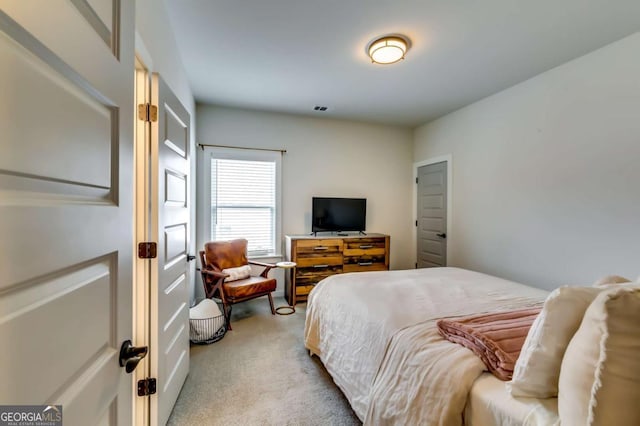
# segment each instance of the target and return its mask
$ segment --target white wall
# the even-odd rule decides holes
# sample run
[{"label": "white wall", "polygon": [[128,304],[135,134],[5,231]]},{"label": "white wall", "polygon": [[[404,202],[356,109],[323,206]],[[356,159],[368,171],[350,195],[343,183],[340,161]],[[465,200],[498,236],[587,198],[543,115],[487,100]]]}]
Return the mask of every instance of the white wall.
[{"label": "white wall", "polygon": [[[136,53],[150,72],[158,72],[188,111],[191,117],[191,152],[195,153],[195,103],[170,23],[165,1],[143,0],[136,0]],[[191,254],[195,254],[195,207],[191,213],[191,238],[189,250]],[[191,284],[190,296],[192,305],[195,299],[195,262],[191,262],[191,272],[190,276]],[[195,200],[195,179],[191,179],[190,200]],[[191,155],[191,169],[195,175],[196,155]]]},{"label": "white wall", "polygon": [[[145,64],[154,72],[159,72],[177,96],[192,115],[193,120],[195,109],[195,103],[170,23],[165,1],[149,0],[136,0],[136,32],[139,37],[136,41],[136,50],[145,62],[152,62]],[[140,40],[144,45],[139,45]]]},{"label": "white wall", "polygon": [[414,162],[446,154],[453,155],[453,211],[454,233],[449,239],[452,249],[451,264],[481,271],[548,289],[565,284],[590,284],[601,276],[616,273],[635,279],[640,271],[640,32],[629,37],[535,77],[523,83],[415,129]]},{"label": "white wall", "polygon": [[[282,170],[283,235],[309,233],[311,228],[311,200],[313,196],[367,197],[367,230],[391,235],[391,269],[412,268],[411,224],[413,219],[407,208],[411,202],[412,150],[412,131],[404,128],[265,112],[252,111],[197,104],[197,143],[287,150],[283,157]],[[198,235],[198,246],[202,246],[208,237]],[[207,211],[206,206],[198,205],[198,212]]]}]

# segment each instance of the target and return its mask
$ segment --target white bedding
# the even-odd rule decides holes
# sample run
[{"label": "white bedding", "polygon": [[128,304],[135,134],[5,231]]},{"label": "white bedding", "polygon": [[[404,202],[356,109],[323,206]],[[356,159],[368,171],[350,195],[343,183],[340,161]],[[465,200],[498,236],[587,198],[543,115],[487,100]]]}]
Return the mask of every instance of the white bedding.
[{"label": "white bedding", "polygon": [[557,398],[542,399],[526,398],[513,398],[506,389],[505,383],[489,373],[484,373],[475,380],[470,392],[464,414],[464,426],[485,426],[489,425],[512,426],[526,425],[531,426],[539,424],[548,426],[554,424],[558,417]]},{"label": "white bedding", "polygon": [[305,329],[305,346],[319,357],[347,398],[358,417],[367,424],[461,424],[469,390],[485,366],[471,351],[442,339],[437,332],[434,321],[441,318],[512,309],[539,303],[545,299],[546,292],[502,279],[457,268],[431,268],[427,269],[346,274],[332,276],[319,283],[309,296]]}]

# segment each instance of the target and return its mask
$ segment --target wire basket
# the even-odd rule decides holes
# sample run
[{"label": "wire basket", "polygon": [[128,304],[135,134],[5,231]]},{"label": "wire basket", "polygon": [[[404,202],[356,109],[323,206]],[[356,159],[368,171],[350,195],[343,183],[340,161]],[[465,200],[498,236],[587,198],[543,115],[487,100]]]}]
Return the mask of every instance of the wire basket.
[{"label": "wire basket", "polygon": [[190,341],[195,344],[210,344],[218,341],[222,339],[226,333],[227,329],[224,315],[220,315],[214,317],[202,319],[189,319],[190,327]]}]

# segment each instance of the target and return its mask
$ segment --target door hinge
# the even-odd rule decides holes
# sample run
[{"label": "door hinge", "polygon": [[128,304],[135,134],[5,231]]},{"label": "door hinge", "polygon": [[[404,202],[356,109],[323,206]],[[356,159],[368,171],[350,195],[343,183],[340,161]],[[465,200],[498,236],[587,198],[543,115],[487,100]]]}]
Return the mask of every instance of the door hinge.
[{"label": "door hinge", "polygon": [[153,242],[142,242],[138,244],[138,257],[142,259],[152,259],[157,257],[157,243]]},{"label": "door hinge", "polygon": [[418,269],[418,264],[416,261],[415,265],[415,269]]},{"label": "door hinge", "polygon": [[143,104],[138,104],[138,119],[142,121],[149,122],[156,122],[158,117],[158,107],[149,103]]},{"label": "door hinge", "polygon": [[415,226],[418,227],[418,220],[415,221]]},{"label": "door hinge", "polygon": [[415,180],[416,184],[418,184],[419,179],[417,176]]},{"label": "door hinge", "polygon": [[137,392],[138,396],[146,396],[151,395],[156,393],[157,383],[155,378],[146,378],[138,381],[137,388]]}]

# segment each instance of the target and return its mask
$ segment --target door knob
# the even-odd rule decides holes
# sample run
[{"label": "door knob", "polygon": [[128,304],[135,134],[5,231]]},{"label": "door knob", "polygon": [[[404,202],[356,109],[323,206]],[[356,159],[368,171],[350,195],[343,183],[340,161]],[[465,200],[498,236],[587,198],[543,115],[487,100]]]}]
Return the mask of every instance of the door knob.
[{"label": "door knob", "polygon": [[435,235],[441,238],[446,239],[446,233],[438,233]]},{"label": "door knob", "polygon": [[125,372],[130,373],[134,371],[140,361],[147,355],[148,351],[148,347],[146,346],[135,347],[130,340],[125,340],[122,344],[120,351],[119,360],[119,364],[121,367],[125,367]]},{"label": "door knob", "polygon": [[189,262],[195,259],[196,257],[196,256],[188,254],[186,258],[187,262]]}]

